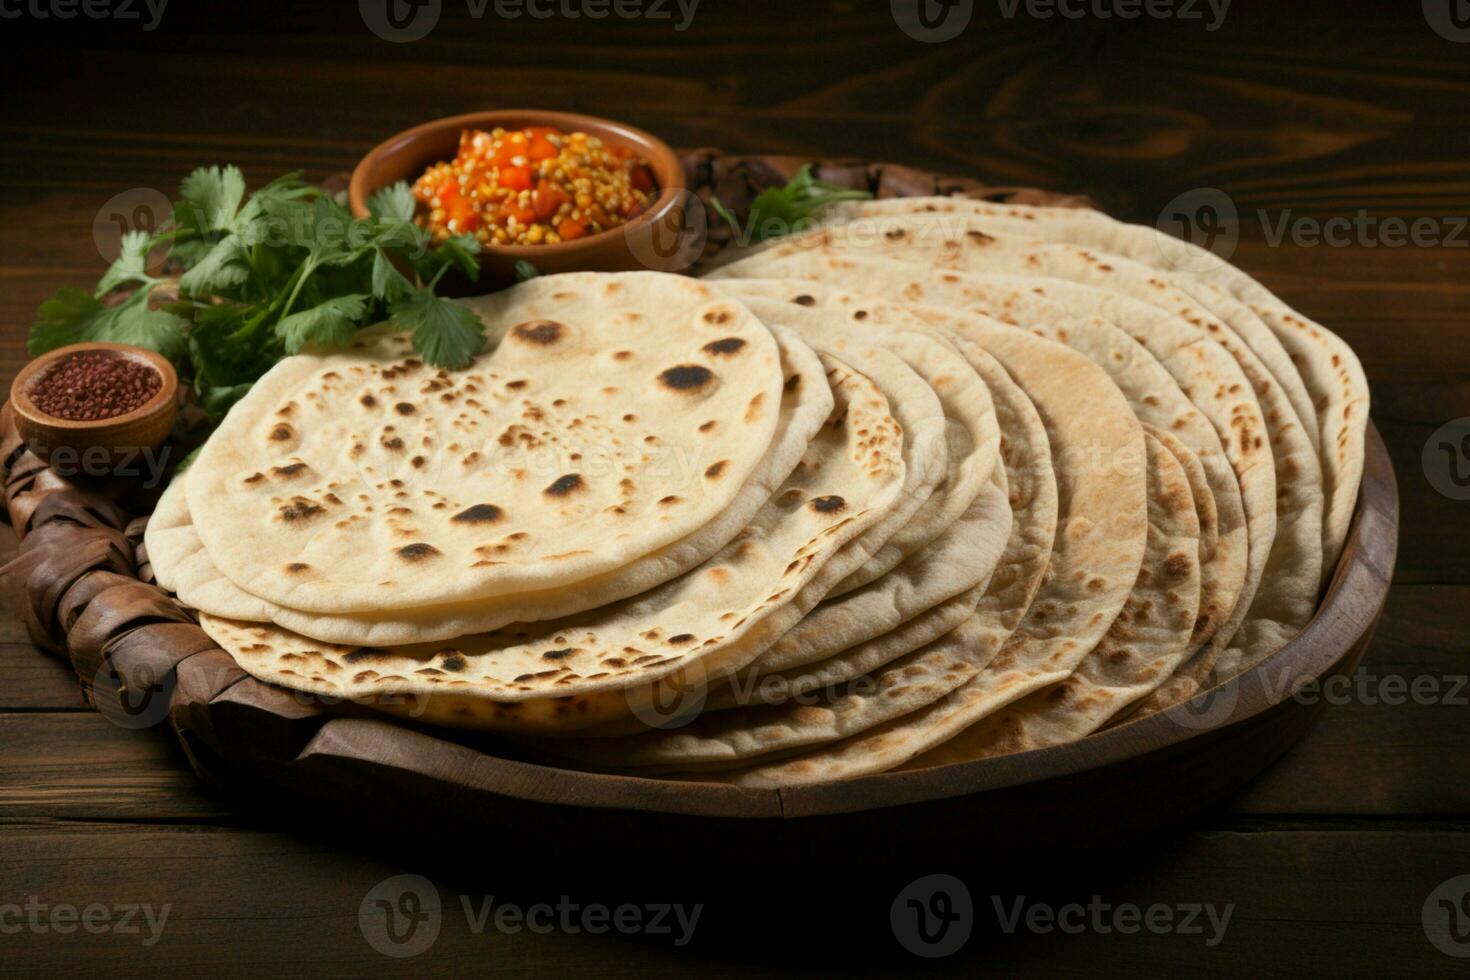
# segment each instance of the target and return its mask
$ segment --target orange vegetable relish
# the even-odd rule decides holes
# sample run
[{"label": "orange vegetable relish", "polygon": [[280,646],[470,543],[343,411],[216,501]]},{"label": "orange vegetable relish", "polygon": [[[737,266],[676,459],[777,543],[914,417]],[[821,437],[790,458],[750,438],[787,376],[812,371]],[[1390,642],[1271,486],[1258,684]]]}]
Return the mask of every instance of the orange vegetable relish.
[{"label": "orange vegetable relish", "polygon": [[530,127],[512,132],[498,127],[492,131],[464,130],[455,159],[430,165],[414,184],[412,190],[420,206],[415,221],[438,240],[469,233],[487,245],[534,245],[573,240],[622,225],[646,208],[656,188],[649,165],[624,148],[605,145],[600,139],[581,132],[564,133],[549,127]]}]

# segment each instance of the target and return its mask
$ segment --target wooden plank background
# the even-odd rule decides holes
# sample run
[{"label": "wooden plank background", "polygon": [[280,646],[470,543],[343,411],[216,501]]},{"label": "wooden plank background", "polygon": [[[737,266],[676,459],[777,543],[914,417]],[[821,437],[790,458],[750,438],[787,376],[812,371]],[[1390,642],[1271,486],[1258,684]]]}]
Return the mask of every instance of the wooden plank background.
[{"label": "wooden plank background", "polygon": [[[802,867],[772,866],[755,852],[737,880],[701,876],[699,854],[664,854],[656,840],[609,840],[608,847],[647,851],[648,875],[613,881],[547,857],[539,875],[497,866],[514,841],[375,839],[260,800],[224,799],[201,785],[164,737],[119,729],[84,707],[68,670],[34,651],[13,616],[0,618],[0,974],[211,974],[291,977],[366,974],[782,975],[805,970],[882,974],[919,969],[1045,976],[1236,974],[1444,975],[1459,966],[1426,939],[1420,909],[1438,883],[1470,871],[1470,691],[1464,687],[1470,595],[1470,506],[1435,491],[1420,459],[1432,431],[1470,412],[1470,232],[1456,224],[1470,215],[1470,46],[1437,35],[1418,4],[1235,4],[1214,32],[1197,20],[1037,17],[984,1],[958,40],[922,45],[898,30],[885,2],[702,2],[686,31],[665,20],[469,17],[467,4],[446,1],[438,27],[423,41],[393,45],[369,33],[353,5],[170,2],[155,32],[124,21],[6,19],[0,68],[0,374],[5,384],[25,360],[25,335],[37,304],[61,285],[90,286],[103,267],[93,223],[117,193],[143,188],[171,195],[183,174],[203,163],[239,163],[253,184],[298,167],[314,178],[349,168],[373,142],[422,119],[480,108],[535,104],[624,118],[683,146],[888,159],[986,179],[1088,193],[1119,217],[1151,223],[1174,196],[1203,186],[1225,190],[1245,219],[1235,261],[1359,350],[1373,389],[1373,415],[1394,457],[1404,509],[1397,581],[1357,693],[1330,709],[1306,742],[1222,809],[1128,854],[998,875],[985,862],[1006,841],[957,841],[955,866],[871,874],[865,853],[814,854]],[[693,942],[677,948],[664,936],[472,932],[458,896],[528,905],[537,901],[703,903]],[[1231,926],[1217,947],[1191,935],[1004,934],[990,902],[1051,901],[1235,904]],[[929,963],[904,953],[888,927],[888,904],[910,878],[935,871],[960,875],[976,898],[978,927],[963,952]],[[357,907],[376,882],[407,871],[430,876],[446,906],[443,929],[430,951],[407,960],[383,957],[362,938]],[[1359,214],[1432,219],[1443,242],[1433,247],[1271,245],[1262,226]],[[11,930],[5,908],[36,902],[171,905],[162,936]],[[1429,703],[1385,704],[1382,684],[1426,676],[1440,691]],[[909,828],[898,822],[872,849],[901,853]]]}]

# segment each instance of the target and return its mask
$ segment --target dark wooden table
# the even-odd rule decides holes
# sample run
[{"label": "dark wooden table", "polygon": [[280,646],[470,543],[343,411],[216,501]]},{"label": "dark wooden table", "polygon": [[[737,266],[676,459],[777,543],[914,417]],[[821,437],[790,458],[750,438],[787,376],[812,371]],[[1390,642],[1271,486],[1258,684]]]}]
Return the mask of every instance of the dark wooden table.
[{"label": "dark wooden table", "polygon": [[[0,127],[0,372],[6,384],[25,359],[25,334],[37,304],[61,285],[91,286],[103,265],[92,230],[119,191],[130,209],[202,163],[239,163],[253,183],[297,167],[316,178],[347,168],[378,139],[422,119],[488,106],[543,105],[621,117],[685,146],[890,159],[998,181],[1086,192],[1118,216],[1151,223],[1175,195],[1208,186],[1226,191],[1244,219],[1236,262],[1347,339],[1361,355],[1373,388],[1373,416],[1394,454],[1404,514],[1396,587],[1357,682],[1300,746],[1224,808],[1130,852],[1000,873],[991,862],[1008,841],[954,840],[954,865],[870,874],[871,854],[900,852],[916,828],[895,817],[892,832],[858,853],[815,853],[799,866],[775,866],[750,852],[747,873],[712,880],[697,853],[667,853],[656,840],[608,839],[608,848],[646,852],[647,874],[615,879],[544,856],[536,870],[508,867],[516,842],[370,833],[271,801],[224,798],[200,784],[161,734],[120,729],[83,705],[69,670],[32,649],[14,617],[0,618],[0,974],[230,974],[285,977],[363,974],[728,975],[820,969],[883,973],[931,968],[996,975],[1446,975],[1465,966],[1431,944],[1420,915],[1441,882],[1470,872],[1469,504],[1437,492],[1420,460],[1434,430],[1470,413],[1470,230],[1469,46],[1437,33],[1418,4],[1301,3],[1231,8],[1217,31],[1204,20],[1036,17],[1042,8],[988,3],[956,41],[922,44],[899,30],[885,2],[703,2],[685,31],[671,1],[669,19],[472,16],[452,1],[427,39],[392,44],[370,33],[354,5],[174,3],[153,32],[137,21],[8,19],[3,24],[4,115]],[[497,905],[702,904],[691,943],[660,935],[475,928],[482,901]],[[961,953],[933,962],[905,953],[889,927],[889,905],[908,880],[932,872],[960,876],[975,899],[976,931]],[[1226,934],[1103,931],[1090,912],[1080,933],[1003,928],[1019,896],[1029,905],[1234,906]],[[384,957],[359,930],[359,909],[377,882],[408,872],[430,877],[444,907],[438,941],[414,958]],[[1395,247],[1382,241],[1385,218],[1425,219],[1431,241]],[[1362,216],[1339,244],[1304,244],[1313,222]],[[709,848],[740,854],[740,839],[710,839]],[[156,938],[142,909],[169,913]],[[1299,240],[1270,240],[1283,220]]]}]

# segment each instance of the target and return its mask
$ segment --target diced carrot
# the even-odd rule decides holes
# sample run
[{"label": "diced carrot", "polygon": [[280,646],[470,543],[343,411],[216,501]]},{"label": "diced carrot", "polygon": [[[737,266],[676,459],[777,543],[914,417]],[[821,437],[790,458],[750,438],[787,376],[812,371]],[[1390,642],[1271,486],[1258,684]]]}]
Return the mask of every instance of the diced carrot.
[{"label": "diced carrot", "polygon": [[503,218],[513,218],[522,225],[528,225],[535,222],[537,216],[535,210],[528,208],[522,208],[516,205],[507,205],[502,208],[500,212]]},{"label": "diced carrot", "polygon": [[586,236],[586,228],[583,223],[570,219],[566,219],[559,223],[558,228],[558,234],[562,240],[571,240]]},{"label": "diced carrot", "polygon": [[536,135],[531,141],[526,153],[528,159],[539,161],[556,157],[559,152],[558,148],[554,145],[543,135]]},{"label": "diced carrot", "polygon": [[546,219],[552,217],[562,205],[570,199],[566,192],[546,179],[541,179],[533,195],[533,206],[538,219]]},{"label": "diced carrot", "polygon": [[465,199],[461,198],[448,208],[448,215],[455,222],[458,231],[463,232],[472,231],[480,226],[481,218],[473,203]]},{"label": "diced carrot", "polygon": [[532,187],[532,173],[529,166],[501,166],[499,170],[499,183],[503,186],[517,191],[528,190]]}]

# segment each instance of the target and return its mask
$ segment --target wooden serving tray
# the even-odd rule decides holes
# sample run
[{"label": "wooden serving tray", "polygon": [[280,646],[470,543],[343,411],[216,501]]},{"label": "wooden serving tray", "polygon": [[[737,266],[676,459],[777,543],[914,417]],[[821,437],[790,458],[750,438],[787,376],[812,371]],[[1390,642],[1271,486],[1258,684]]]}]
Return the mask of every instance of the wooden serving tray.
[{"label": "wooden serving tray", "polygon": [[[954,859],[967,842],[1006,841],[986,857],[1027,860],[1041,848],[1052,858],[1125,844],[1209,806],[1238,789],[1305,734],[1325,699],[1292,697],[1305,686],[1355,669],[1368,644],[1387,594],[1395,560],[1399,514],[1396,483],[1384,443],[1370,423],[1362,486],[1347,544],[1316,617],[1296,639],[1257,668],[1186,705],[1063,746],[919,771],[889,773],[832,783],[764,790],[573,771],[522,760],[491,737],[422,728],[348,704],[333,706],[250,677],[198,627],[190,613],[154,584],[141,536],[155,495],[129,481],[85,482],[60,476],[24,446],[8,404],[0,412],[0,460],[8,518],[22,540],[17,558],[0,570],[0,584],[37,647],[72,664],[88,700],[117,724],[142,730],[166,723],[195,771],[218,788],[307,805],[317,820],[338,818],[410,832],[517,841],[510,861],[553,853],[560,859],[632,865],[649,859],[644,847],[608,848],[608,841],[656,841],[663,853],[700,854],[700,860],[741,864],[758,852],[763,864],[862,845],[865,859],[882,865],[891,849],[876,845],[902,832],[905,863]],[[1085,199],[996,186],[889,165],[841,161],[820,163],[818,177],[886,197],[960,193],[997,201],[1085,206]],[[760,188],[785,182],[805,160],[788,157],[732,157],[701,149],[684,157],[690,187],[742,215]],[[712,228],[707,257],[723,246],[725,229]],[[711,846],[722,832],[738,833],[739,846]]]}]

